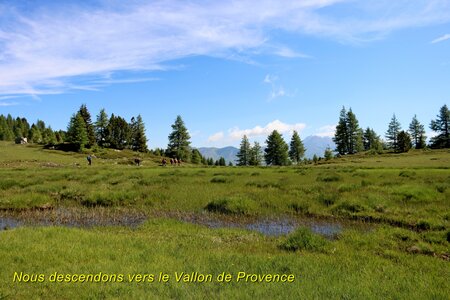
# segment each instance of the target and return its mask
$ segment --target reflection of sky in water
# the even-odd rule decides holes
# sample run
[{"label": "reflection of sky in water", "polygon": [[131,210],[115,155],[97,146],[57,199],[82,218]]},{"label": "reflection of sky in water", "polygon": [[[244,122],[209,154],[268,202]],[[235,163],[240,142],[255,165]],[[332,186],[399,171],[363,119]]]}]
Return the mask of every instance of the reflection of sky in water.
[{"label": "reflection of sky in water", "polygon": [[22,224],[18,221],[11,218],[1,217],[0,218],[0,230],[3,230],[17,227],[18,226]]},{"label": "reflection of sky in water", "polygon": [[200,220],[187,220],[189,222],[206,225],[211,228],[222,228],[226,227],[231,228],[243,228],[256,231],[266,235],[273,236],[285,235],[290,233],[300,226],[308,227],[313,232],[324,236],[328,238],[333,238],[343,230],[343,226],[341,224],[334,222],[319,221],[297,222],[289,220],[265,220],[253,222],[248,224],[236,222],[219,220]]}]

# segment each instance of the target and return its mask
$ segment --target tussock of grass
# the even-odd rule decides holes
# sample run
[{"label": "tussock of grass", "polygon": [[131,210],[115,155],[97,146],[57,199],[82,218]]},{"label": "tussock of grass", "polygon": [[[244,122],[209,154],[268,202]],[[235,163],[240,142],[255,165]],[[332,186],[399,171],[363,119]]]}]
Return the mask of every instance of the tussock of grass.
[{"label": "tussock of grass", "polygon": [[327,241],[322,237],[318,235],[311,232],[311,230],[305,227],[300,227],[290,234],[286,238],[279,246],[282,250],[293,251],[303,250],[319,252],[324,251],[327,244]]},{"label": "tussock of grass", "polygon": [[258,206],[255,201],[247,198],[238,196],[233,196],[235,197],[230,197],[218,199],[213,201],[209,202],[205,208],[207,211],[220,213],[224,214],[239,215],[251,215],[256,213]]},{"label": "tussock of grass", "polygon": [[336,182],[341,180],[341,176],[335,173],[331,173],[331,174],[320,175],[317,177],[317,181],[326,182]]}]

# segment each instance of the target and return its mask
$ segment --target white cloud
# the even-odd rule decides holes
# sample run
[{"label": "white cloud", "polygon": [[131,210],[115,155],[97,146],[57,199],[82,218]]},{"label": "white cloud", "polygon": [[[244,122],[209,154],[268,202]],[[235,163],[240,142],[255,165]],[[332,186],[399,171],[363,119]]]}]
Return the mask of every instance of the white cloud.
[{"label": "white cloud", "polygon": [[245,134],[247,137],[268,136],[272,131],[276,130],[281,133],[291,132],[295,130],[299,131],[303,130],[306,126],[304,123],[300,123],[290,124],[284,123],[278,120],[274,120],[263,127],[259,126],[259,125],[249,129],[240,129],[237,127],[228,130],[228,137],[233,141],[242,139]]},{"label": "white cloud", "polygon": [[[232,1],[183,1],[173,0],[148,2],[131,0],[122,5],[120,1],[109,2],[99,1],[95,7],[85,4],[52,4],[47,7],[40,6],[43,2],[34,2],[26,9],[21,9],[12,1],[0,5],[0,85],[0,94],[6,95],[21,94],[37,95],[62,93],[74,88],[99,88],[90,82],[78,83],[88,75],[91,79],[101,79],[107,74],[126,71],[163,70],[167,67],[166,63],[177,59],[194,55],[205,55],[252,62],[256,54],[271,54],[289,58],[306,56],[279,42],[273,34],[274,30],[324,37],[344,42],[358,42],[375,40],[395,30],[448,22],[450,18],[450,2],[441,0],[380,0],[376,1],[356,0],[315,0],[293,1],[249,0]],[[340,9],[341,5],[348,14],[337,14],[323,8],[328,7]]]},{"label": "white cloud", "polygon": [[337,124],[332,124],[334,125],[326,125],[319,128],[314,135],[322,137],[333,137],[335,133],[335,131]]},{"label": "white cloud", "polygon": [[450,39],[450,34],[446,34],[442,36],[438,38],[437,38],[430,43],[437,43]]},{"label": "white cloud", "polygon": [[208,138],[208,142],[216,142],[222,140],[224,137],[224,133],[222,132],[218,132],[212,135]]}]

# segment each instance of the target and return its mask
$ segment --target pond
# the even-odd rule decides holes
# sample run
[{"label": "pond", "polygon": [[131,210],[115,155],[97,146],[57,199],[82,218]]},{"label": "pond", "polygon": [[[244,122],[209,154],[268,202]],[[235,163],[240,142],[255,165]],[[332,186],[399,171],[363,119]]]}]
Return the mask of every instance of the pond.
[{"label": "pond", "polygon": [[80,227],[109,226],[125,226],[135,228],[142,224],[150,218],[170,218],[189,223],[201,225],[211,228],[238,228],[255,231],[268,236],[278,236],[288,234],[301,226],[309,228],[313,232],[319,234],[329,239],[333,239],[346,228],[367,230],[370,226],[363,223],[332,219],[316,218],[301,216],[253,217],[231,215],[225,215],[207,212],[154,212],[146,213],[135,209],[87,208],[65,208],[61,207],[49,210],[31,210],[15,212],[0,212],[0,230],[10,229],[21,226],[57,226]]}]

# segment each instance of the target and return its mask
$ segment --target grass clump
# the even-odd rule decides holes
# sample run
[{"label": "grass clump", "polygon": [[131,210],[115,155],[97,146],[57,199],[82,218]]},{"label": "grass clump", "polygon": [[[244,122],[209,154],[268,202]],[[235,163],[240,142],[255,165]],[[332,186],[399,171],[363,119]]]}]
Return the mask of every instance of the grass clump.
[{"label": "grass clump", "polygon": [[310,212],[309,209],[309,204],[304,202],[293,202],[289,204],[289,208],[295,212],[295,213],[300,214],[307,214]]},{"label": "grass clump", "polygon": [[213,177],[210,182],[213,183],[227,183],[231,182],[231,180],[225,177],[219,176],[215,177]]},{"label": "grass clump", "polygon": [[339,198],[339,194],[337,193],[321,193],[318,198],[319,202],[328,207],[336,203]]},{"label": "grass clump", "polygon": [[224,214],[235,215],[250,215],[255,214],[258,208],[254,200],[242,197],[229,197],[227,198],[223,198],[215,200],[209,202],[205,208],[207,211],[220,213]]},{"label": "grass clump", "polygon": [[366,207],[359,203],[352,202],[348,201],[344,201],[336,205],[332,210],[332,212],[338,215],[343,215],[343,216],[361,212],[366,210]]},{"label": "grass clump", "polygon": [[322,237],[314,233],[309,229],[305,227],[299,227],[299,228],[287,236],[287,238],[278,246],[282,249],[287,251],[291,251],[296,252],[294,251],[304,250],[316,252],[320,252],[324,251],[327,244],[327,241]]},{"label": "grass clump", "polygon": [[336,182],[341,180],[341,176],[335,173],[329,173],[331,174],[319,175],[316,180],[318,181],[325,182]]}]

